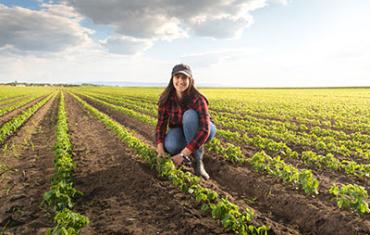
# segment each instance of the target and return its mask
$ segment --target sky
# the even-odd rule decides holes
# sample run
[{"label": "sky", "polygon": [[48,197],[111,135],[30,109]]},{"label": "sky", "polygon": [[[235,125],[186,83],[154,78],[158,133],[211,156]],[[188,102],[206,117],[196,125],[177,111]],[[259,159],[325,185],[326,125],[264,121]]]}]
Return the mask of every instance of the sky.
[{"label": "sky", "polygon": [[63,0],[59,1],[25,0],[0,0],[0,82],[73,83],[114,82],[157,83],[166,84],[170,80],[172,66],[179,63],[185,63],[191,66],[196,85],[206,85],[244,87],[311,87],[370,86],[370,13],[370,0],[364,0],[153,0]]}]

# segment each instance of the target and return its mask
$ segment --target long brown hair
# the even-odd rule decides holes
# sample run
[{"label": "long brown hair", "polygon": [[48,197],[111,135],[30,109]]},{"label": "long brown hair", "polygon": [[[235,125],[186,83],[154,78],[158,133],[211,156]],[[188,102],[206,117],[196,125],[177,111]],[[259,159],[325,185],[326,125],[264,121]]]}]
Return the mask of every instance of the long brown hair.
[{"label": "long brown hair", "polygon": [[[184,91],[184,95],[182,100],[182,104],[183,106],[187,106],[192,100],[194,96],[199,96],[203,97],[206,101],[207,104],[210,104],[209,103],[206,97],[200,92],[195,88],[194,83],[194,79],[191,77],[189,77],[190,81],[189,83],[189,87]],[[159,107],[160,106],[163,106],[176,91],[175,92],[175,88],[173,84],[173,76],[172,76],[166,88],[162,93],[158,102]]]}]

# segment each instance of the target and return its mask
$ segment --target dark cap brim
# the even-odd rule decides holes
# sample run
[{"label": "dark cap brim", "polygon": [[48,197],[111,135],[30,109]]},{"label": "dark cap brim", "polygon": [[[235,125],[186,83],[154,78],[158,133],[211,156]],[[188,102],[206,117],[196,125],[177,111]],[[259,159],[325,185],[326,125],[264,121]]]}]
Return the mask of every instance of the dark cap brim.
[{"label": "dark cap brim", "polygon": [[189,72],[183,71],[179,71],[175,73],[172,75],[180,74],[180,73],[185,75],[189,77],[192,77],[191,74],[187,73]]}]

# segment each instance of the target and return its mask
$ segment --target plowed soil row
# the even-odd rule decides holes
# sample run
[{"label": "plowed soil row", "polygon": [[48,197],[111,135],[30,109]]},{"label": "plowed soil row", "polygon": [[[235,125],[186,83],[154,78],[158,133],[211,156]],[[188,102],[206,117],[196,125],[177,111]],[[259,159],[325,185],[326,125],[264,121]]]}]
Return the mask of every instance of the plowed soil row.
[{"label": "plowed soil row", "polygon": [[32,106],[38,102],[42,99],[46,97],[44,96],[40,97],[39,97],[18,108],[5,114],[0,117],[0,127],[5,123],[11,120],[12,118],[17,116],[22,112],[28,108]]},{"label": "plowed soil row", "polygon": [[43,234],[47,228],[52,226],[51,216],[41,205],[43,193],[49,190],[50,186],[50,180],[53,173],[53,166],[54,152],[53,147],[55,143],[55,132],[57,113],[58,98],[53,98],[40,108],[22,127],[17,133],[6,142],[7,148],[2,150],[0,154],[0,161],[6,164],[11,170],[0,176],[0,233],[9,234]]},{"label": "plowed soil row", "polygon": [[[328,197],[313,198],[299,194],[288,186],[282,185],[281,181],[276,178],[256,173],[245,167],[241,167],[233,166],[225,161],[222,157],[208,153],[205,159],[206,166],[211,176],[213,183],[218,185],[227,192],[232,193],[234,197],[245,198],[250,202],[254,202],[253,207],[266,214],[270,214],[271,219],[293,226],[303,233],[314,234],[370,234],[370,223],[369,216],[360,217],[353,213],[337,208],[334,203],[330,202]],[[84,98],[87,102],[113,118],[125,126],[131,128],[136,131],[145,138],[154,145],[154,131],[152,127],[129,117],[117,111],[112,110],[88,99]]]},{"label": "plowed soil row", "polygon": [[[363,186],[369,190],[370,183],[367,177],[363,176],[357,176],[350,174],[348,174],[344,171],[337,171],[329,169],[322,168],[318,168],[312,165],[305,164],[302,160],[286,157],[283,160],[299,169],[310,169],[318,179],[320,183],[320,188],[319,190],[323,192],[328,190],[334,182],[337,183],[350,184],[355,184]],[[246,145],[237,144],[227,140],[223,137],[219,137],[221,141],[228,142],[232,143],[240,147],[245,156],[251,157],[260,150],[257,148],[252,146]],[[264,151],[271,156],[273,156],[272,152]]]},{"label": "plowed soil row", "polygon": [[134,159],[132,151],[126,147],[101,123],[93,117],[72,97],[66,94],[66,108],[69,124],[71,138],[73,145],[73,151],[74,159],[77,164],[75,175],[76,182],[75,187],[85,194],[76,203],[75,209],[90,218],[91,224],[82,229],[81,234],[225,234],[221,225],[209,216],[201,214],[189,196],[184,194],[169,183],[158,179],[153,172],[143,163]]},{"label": "plowed soil row", "polygon": [[19,96],[10,97],[5,99],[0,100],[0,109],[4,107],[9,106],[16,103],[17,102],[30,96],[26,95],[21,95]]}]

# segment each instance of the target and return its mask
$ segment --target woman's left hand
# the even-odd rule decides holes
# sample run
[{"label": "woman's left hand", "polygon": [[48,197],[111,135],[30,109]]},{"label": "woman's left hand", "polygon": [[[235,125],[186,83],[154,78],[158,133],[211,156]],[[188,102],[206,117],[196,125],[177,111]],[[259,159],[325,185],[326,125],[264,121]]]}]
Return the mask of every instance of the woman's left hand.
[{"label": "woman's left hand", "polygon": [[184,158],[179,154],[178,154],[174,156],[173,155],[172,160],[176,167],[179,167],[183,162]]}]

